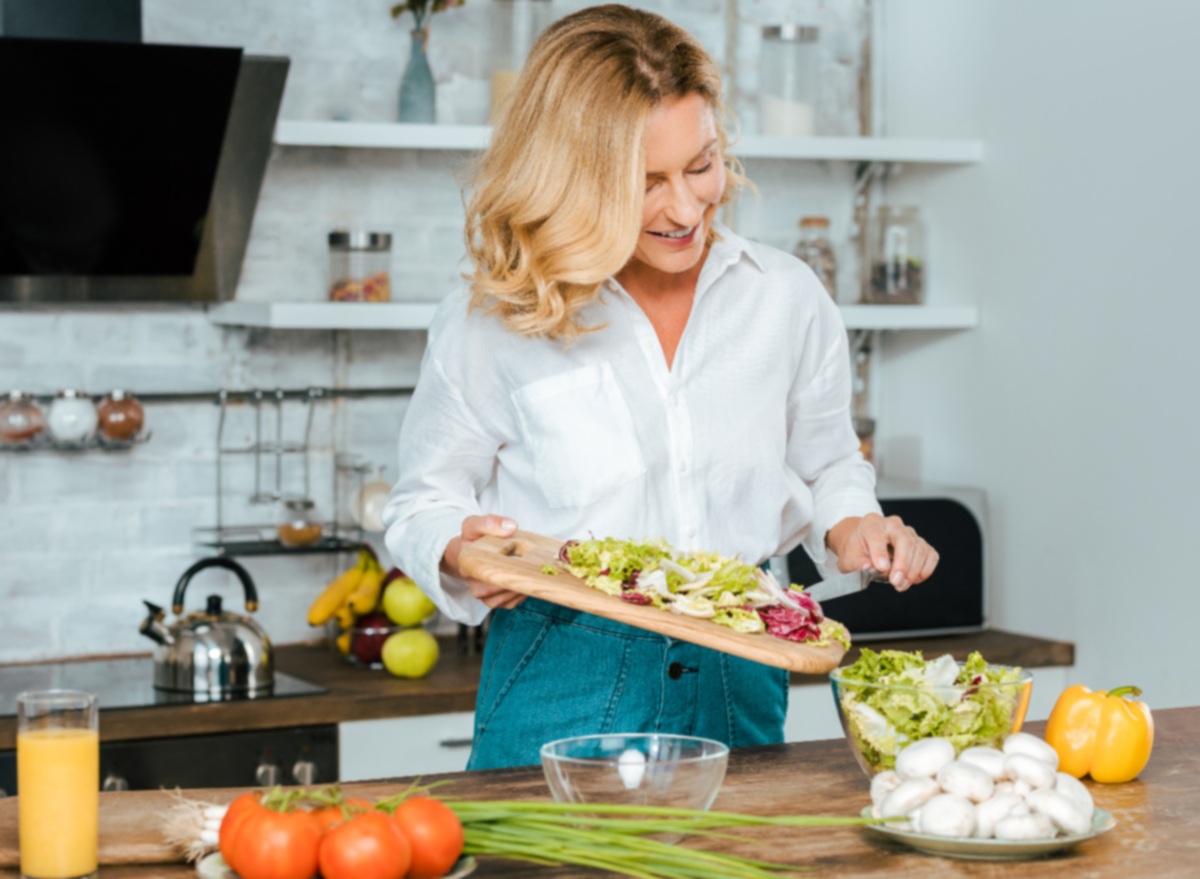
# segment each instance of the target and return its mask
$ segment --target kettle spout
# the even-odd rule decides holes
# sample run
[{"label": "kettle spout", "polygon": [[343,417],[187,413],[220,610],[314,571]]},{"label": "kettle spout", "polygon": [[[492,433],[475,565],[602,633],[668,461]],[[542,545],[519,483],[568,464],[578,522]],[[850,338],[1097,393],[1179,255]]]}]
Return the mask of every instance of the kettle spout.
[{"label": "kettle spout", "polygon": [[174,645],[174,638],[169,629],[163,622],[164,614],[164,609],[148,601],[143,601],[148,610],[148,615],[139,628],[140,633],[161,645]]}]

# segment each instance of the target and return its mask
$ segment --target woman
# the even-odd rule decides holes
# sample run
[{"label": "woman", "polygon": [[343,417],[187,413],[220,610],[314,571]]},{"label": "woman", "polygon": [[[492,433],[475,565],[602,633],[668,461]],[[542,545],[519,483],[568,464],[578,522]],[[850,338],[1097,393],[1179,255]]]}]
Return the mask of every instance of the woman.
[{"label": "woman", "polygon": [[781,742],[789,679],[785,672],[461,578],[457,562],[463,542],[522,529],[557,536],[664,537],[677,548],[715,550],[758,562],[802,543],[825,574],[877,567],[901,590],[930,576],[938,554],[898,519],[879,516],[872,467],[863,461],[851,426],[849,358],[841,316],[809,269],[791,256],[741,238],[714,220],[743,182],[727,152],[718,66],[688,34],[657,15],[611,4],[587,9],[552,24],[537,41],[474,179],[465,235],[475,270],[468,287],[440,307],[400,439],[401,474],[385,514],[388,546],[394,557],[450,618],[476,625],[493,612],[484,658],[471,769],[537,763],[539,745],[554,738],[610,731],[658,731],[705,736],[736,746]]}]

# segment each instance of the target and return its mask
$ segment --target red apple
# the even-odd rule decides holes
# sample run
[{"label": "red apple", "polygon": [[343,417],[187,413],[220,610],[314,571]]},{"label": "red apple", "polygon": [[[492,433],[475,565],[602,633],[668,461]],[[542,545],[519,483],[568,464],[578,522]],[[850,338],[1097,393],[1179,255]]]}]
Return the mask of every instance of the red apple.
[{"label": "red apple", "polygon": [[364,616],[357,620],[354,626],[351,644],[351,649],[357,659],[364,664],[373,664],[381,661],[383,645],[395,627],[384,613],[376,612]]}]

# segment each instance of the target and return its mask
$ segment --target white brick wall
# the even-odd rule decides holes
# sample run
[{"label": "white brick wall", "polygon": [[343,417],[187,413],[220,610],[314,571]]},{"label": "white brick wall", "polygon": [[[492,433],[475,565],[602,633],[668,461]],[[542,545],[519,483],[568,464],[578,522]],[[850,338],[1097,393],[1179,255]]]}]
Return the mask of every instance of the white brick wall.
[{"label": "white brick wall", "polygon": [[[0,662],[149,648],[137,633],[144,598],[165,606],[178,576],[197,556],[192,529],[214,524],[216,407],[204,403],[148,406],[153,441],[124,454],[0,454]],[[43,394],[74,386],[96,394],[118,387],[144,392],[207,390],[221,388],[408,385],[415,381],[425,340],[422,332],[274,332],[215,328],[195,306],[0,310],[0,391],[16,387]],[[238,295],[246,299],[319,301],[325,297],[328,231],[339,224],[394,233],[393,291],[395,298],[437,300],[458,282],[463,207],[455,175],[466,156],[433,152],[276,148],[264,183]],[[391,22],[386,0],[205,0],[143,0],[147,41],[243,46],[251,52],[289,55],[293,60],[281,115],[287,118],[394,121],[401,72],[407,60],[407,22]],[[830,132],[857,133],[854,91],[866,0],[660,0],[635,4],[662,12],[690,29],[725,65],[727,2],[737,3],[737,106],[746,131],[756,131],[755,100],[759,25],[773,21],[817,22],[830,38],[822,69],[827,93],[842,96],[820,110]],[[763,196],[747,195],[736,216],[743,233],[790,250],[802,213],[827,213],[841,236],[849,219],[849,170],[843,166],[756,161],[747,165]],[[384,478],[395,476],[396,439],[406,400],[372,399],[321,404],[314,428],[313,495],[324,516],[332,512],[332,446],[389,466]],[[247,561],[263,595],[259,619],[278,643],[309,637],[303,610],[340,566],[331,556]],[[471,0],[465,7],[434,17],[430,64],[443,84],[454,74],[488,77],[488,0]],[[275,520],[276,509],[245,503],[253,484],[248,456],[228,468],[226,521]],[[196,581],[190,607],[215,588],[237,606],[235,583],[222,572],[208,572]],[[242,407],[229,413],[227,443],[249,441],[253,410]],[[290,440],[299,438],[303,407],[289,403],[285,422]],[[285,490],[299,491],[298,461],[288,461]],[[561,13],[587,4],[555,0]],[[273,430],[273,414],[268,406],[263,423]]]}]

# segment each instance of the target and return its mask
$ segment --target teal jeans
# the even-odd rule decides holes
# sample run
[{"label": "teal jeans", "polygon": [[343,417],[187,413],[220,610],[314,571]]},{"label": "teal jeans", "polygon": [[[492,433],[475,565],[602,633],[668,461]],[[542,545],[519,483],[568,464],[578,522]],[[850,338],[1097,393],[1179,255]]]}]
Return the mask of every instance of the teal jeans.
[{"label": "teal jeans", "polygon": [[512,610],[494,610],[485,648],[469,770],[538,764],[541,744],[557,739],[590,734],[656,732],[706,737],[733,747],[782,743],[788,691],[787,672],[531,598]]}]

